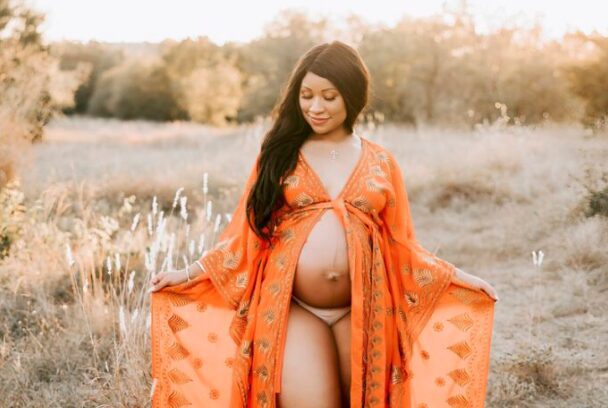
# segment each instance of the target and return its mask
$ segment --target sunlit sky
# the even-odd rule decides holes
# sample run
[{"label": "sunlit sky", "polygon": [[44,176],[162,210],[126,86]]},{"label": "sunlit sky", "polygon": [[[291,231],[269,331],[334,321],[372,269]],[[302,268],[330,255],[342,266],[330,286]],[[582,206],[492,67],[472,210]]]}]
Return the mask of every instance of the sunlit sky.
[{"label": "sunlit sky", "polygon": [[[311,17],[324,16],[339,24],[341,19],[351,13],[358,14],[368,23],[391,26],[403,16],[426,16],[441,12],[443,3],[452,8],[460,4],[460,0],[424,0],[410,1],[376,0],[269,0],[244,1],[222,0],[207,1],[201,0],[27,0],[29,5],[47,14],[47,21],[41,26],[46,39],[52,41],[64,39],[86,41],[93,39],[102,41],[119,42],[161,41],[168,38],[179,39],[190,37],[207,36],[218,45],[229,41],[246,42],[262,35],[264,25],[273,20],[281,9],[290,8],[308,12]],[[588,33],[595,30],[605,35],[608,31],[608,22],[606,10],[602,10],[602,0],[582,0],[561,2],[553,0],[469,0],[469,8],[473,14],[478,28],[482,32],[505,23],[528,26],[538,19],[543,25],[546,38],[559,38],[564,32],[579,29]]]}]

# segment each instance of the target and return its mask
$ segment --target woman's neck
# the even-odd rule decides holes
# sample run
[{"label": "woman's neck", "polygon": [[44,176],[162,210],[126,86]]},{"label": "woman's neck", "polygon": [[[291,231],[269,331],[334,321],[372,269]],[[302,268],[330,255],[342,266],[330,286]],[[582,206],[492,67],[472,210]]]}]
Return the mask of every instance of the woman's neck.
[{"label": "woman's neck", "polygon": [[346,141],[350,139],[356,138],[356,133],[353,131],[352,133],[348,133],[348,131],[344,129],[336,129],[336,130],[323,134],[311,133],[307,140],[314,141],[320,141],[334,143],[341,143]]}]

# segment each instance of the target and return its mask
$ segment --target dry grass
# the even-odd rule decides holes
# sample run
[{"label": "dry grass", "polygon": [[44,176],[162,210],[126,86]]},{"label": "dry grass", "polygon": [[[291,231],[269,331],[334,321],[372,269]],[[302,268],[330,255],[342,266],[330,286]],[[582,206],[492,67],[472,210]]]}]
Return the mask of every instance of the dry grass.
[{"label": "dry grass", "polygon": [[[265,124],[220,131],[200,125],[65,119],[50,124],[47,141],[32,148],[30,164],[21,170],[22,183],[2,192],[0,226],[12,239],[10,251],[0,264],[0,395],[14,407],[37,406],[137,407],[148,405],[151,388],[149,353],[149,298],[145,293],[152,271],[183,263],[182,256],[191,259],[213,243],[218,231],[216,214],[232,211]],[[389,148],[399,159],[408,187],[417,234],[424,246],[458,266],[491,282],[502,299],[497,303],[487,407],[600,407],[608,398],[607,322],[608,256],[608,220],[603,216],[585,217],[585,179],[607,173],[608,140],[601,136],[590,137],[576,127],[508,128],[493,126],[468,132],[433,129],[413,130],[385,125],[376,129],[358,129],[359,133]],[[545,253],[542,263],[533,264],[532,251]],[[175,191],[181,187],[188,201],[174,200]],[[208,191],[203,191],[203,172],[209,173]],[[140,214],[136,228],[131,228],[135,214]]]}]

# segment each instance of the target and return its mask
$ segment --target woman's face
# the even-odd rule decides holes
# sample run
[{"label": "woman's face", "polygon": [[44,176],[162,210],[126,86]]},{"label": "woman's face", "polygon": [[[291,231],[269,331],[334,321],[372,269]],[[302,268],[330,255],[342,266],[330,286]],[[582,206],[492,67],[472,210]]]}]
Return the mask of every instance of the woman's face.
[{"label": "woman's face", "polygon": [[341,127],[347,115],[346,109],[343,98],[338,90],[330,81],[311,72],[308,72],[303,79],[300,90],[299,101],[302,112],[306,120],[310,125],[315,133],[320,134],[324,134]]}]

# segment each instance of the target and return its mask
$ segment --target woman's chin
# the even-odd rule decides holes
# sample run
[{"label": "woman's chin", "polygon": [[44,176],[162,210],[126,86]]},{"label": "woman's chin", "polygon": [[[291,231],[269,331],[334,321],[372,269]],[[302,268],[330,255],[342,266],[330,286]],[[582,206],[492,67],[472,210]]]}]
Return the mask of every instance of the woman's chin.
[{"label": "woman's chin", "polygon": [[322,134],[330,132],[333,128],[327,123],[320,125],[313,124],[311,123],[310,125],[313,130],[318,134]]}]

